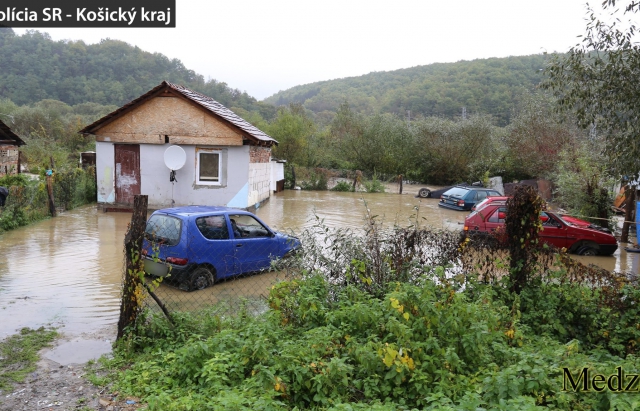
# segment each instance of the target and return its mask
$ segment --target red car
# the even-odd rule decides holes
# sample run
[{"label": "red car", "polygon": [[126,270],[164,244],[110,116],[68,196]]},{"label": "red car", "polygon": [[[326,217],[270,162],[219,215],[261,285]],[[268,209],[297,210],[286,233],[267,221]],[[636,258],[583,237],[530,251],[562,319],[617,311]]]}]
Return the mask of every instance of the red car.
[{"label": "red car", "polygon": [[[582,255],[611,255],[617,250],[618,246],[616,239],[611,233],[601,229],[591,228],[588,222],[573,218],[573,222],[569,222],[559,215],[548,211],[544,211],[539,215],[542,221],[543,229],[539,234],[541,241],[559,248],[565,248],[570,252]],[[485,205],[477,209],[465,218],[464,230],[465,234],[474,232],[483,233],[488,233],[504,226],[507,208],[505,202],[497,201]]]}]

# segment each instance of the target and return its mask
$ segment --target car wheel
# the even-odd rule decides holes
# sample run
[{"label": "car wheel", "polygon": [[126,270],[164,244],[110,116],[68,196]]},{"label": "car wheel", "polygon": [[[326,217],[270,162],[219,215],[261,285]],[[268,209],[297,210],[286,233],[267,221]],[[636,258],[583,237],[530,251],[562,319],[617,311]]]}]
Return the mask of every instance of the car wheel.
[{"label": "car wheel", "polygon": [[578,255],[589,256],[597,256],[599,253],[597,249],[592,246],[587,245],[582,247],[578,250]]},{"label": "car wheel", "polygon": [[428,198],[431,196],[431,192],[429,189],[425,188],[421,188],[418,193],[419,197],[424,198]]},{"label": "car wheel", "polygon": [[204,267],[200,267],[194,271],[191,275],[189,279],[189,291],[201,290],[206,288],[213,283],[213,277],[212,273],[208,269]]}]

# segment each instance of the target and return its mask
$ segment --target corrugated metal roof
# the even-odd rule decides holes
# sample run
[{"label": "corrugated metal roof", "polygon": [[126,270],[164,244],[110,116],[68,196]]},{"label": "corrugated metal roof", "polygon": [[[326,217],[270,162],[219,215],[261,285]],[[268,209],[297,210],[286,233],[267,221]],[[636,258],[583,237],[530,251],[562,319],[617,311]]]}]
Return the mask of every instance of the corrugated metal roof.
[{"label": "corrugated metal roof", "polygon": [[267,145],[278,144],[277,141],[248,122],[237,115],[229,109],[213,99],[209,97],[179,85],[164,81],[162,83],[146,93],[84,128],[78,132],[85,134],[92,134],[104,124],[115,118],[154,95],[163,89],[167,88],[173,90],[202,107],[213,114],[237,127],[246,133],[246,137],[261,142],[267,143]]},{"label": "corrugated metal roof", "polygon": [[13,141],[13,145],[20,146],[27,144],[21,139],[4,123],[0,119],[0,141],[8,140],[8,143],[0,143],[1,144],[11,144]]}]

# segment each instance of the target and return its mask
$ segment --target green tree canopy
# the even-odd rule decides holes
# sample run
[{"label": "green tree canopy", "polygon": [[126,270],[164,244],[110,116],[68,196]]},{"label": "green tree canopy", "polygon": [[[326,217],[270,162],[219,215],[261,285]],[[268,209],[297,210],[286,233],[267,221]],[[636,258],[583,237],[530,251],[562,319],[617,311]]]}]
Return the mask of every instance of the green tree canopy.
[{"label": "green tree canopy", "polygon": [[574,112],[579,123],[584,127],[595,127],[601,132],[607,133],[604,148],[613,170],[621,174],[636,173],[640,168],[640,82],[640,46],[635,42],[636,28],[635,23],[631,19],[640,8],[638,1],[628,1],[626,6],[616,8],[616,0],[605,0],[600,11],[589,7],[586,32],[581,43],[577,44],[565,55],[554,57],[546,69],[548,78],[542,85],[556,94],[561,108]]}]

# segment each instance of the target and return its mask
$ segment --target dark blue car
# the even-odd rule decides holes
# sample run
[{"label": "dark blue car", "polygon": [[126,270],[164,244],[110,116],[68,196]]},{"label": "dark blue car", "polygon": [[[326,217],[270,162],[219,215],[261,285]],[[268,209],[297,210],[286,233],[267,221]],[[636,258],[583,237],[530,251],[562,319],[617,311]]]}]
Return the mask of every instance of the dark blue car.
[{"label": "dark blue car", "polygon": [[470,210],[476,204],[491,196],[502,196],[498,191],[483,187],[465,186],[456,186],[446,191],[440,198],[440,202],[437,204],[441,207],[457,210]]},{"label": "dark blue car", "polygon": [[158,210],[151,215],[147,223],[143,245],[144,267],[147,274],[164,277],[188,291],[203,289],[222,279],[245,273],[268,270],[273,260],[283,258],[295,252],[300,246],[300,242],[297,238],[272,230],[256,216],[248,212],[226,207],[189,206]]}]

